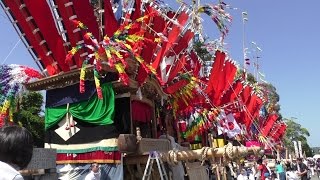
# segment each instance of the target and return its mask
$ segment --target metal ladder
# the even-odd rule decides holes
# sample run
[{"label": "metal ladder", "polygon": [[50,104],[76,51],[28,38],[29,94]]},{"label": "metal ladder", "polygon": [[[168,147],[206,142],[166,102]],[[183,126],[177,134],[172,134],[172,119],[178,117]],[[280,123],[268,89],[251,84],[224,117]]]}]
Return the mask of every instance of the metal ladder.
[{"label": "metal ladder", "polygon": [[160,157],[159,156],[158,152],[154,151],[153,151],[149,153],[149,156],[144,173],[142,180],[149,180],[151,176],[151,173],[153,165],[154,160],[156,160],[158,169],[160,176],[161,180],[168,180],[168,177],[166,171],[164,167],[164,165]]}]

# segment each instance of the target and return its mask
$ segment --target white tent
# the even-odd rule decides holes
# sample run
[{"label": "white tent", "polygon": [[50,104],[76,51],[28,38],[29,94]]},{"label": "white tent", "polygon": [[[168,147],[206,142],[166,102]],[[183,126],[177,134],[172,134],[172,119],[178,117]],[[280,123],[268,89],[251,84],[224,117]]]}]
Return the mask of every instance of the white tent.
[{"label": "white tent", "polygon": [[317,154],[312,157],[315,159],[316,159],[320,158],[320,154]]}]

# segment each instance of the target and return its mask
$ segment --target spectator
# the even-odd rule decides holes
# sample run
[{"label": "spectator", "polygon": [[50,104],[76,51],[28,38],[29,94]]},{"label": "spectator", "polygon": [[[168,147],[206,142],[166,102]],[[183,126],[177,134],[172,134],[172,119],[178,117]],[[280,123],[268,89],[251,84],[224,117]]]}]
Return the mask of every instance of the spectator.
[{"label": "spectator", "polygon": [[237,180],[248,180],[247,171],[246,173],[245,169],[241,169],[240,172],[240,173],[237,178]]},{"label": "spectator", "polygon": [[286,180],[286,177],[284,168],[282,164],[278,161],[276,163],[276,167],[275,167],[277,175],[278,173],[279,180]]},{"label": "spectator", "polygon": [[316,160],[315,167],[317,174],[317,175],[320,180],[320,158],[319,158]]},{"label": "spectator", "polygon": [[267,172],[270,176],[270,173],[267,168],[265,164],[262,163],[262,159],[260,159],[257,161],[258,167],[259,172],[260,170],[261,178],[260,176],[261,180],[265,180],[265,176]]},{"label": "spectator", "polygon": [[287,180],[298,180],[299,178],[295,170],[293,169],[295,168],[289,167],[287,170],[286,174]]},{"label": "spectator", "polygon": [[307,176],[308,169],[306,165],[302,162],[302,158],[297,158],[297,164],[298,174],[297,172],[298,176],[302,179],[300,180],[307,180],[308,178],[308,174]]},{"label": "spectator", "polygon": [[7,126],[0,128],[0,180],[23,180],[23,176],[17,171],[26,167],[29,163],[32,157],[33,149],[33,139],[31,133],[26,129],[22,127],[16,126]]},{"label": "spectator", "polygon": [[311,159],[308,161],[308,165],[311,171],[311,175],[314,176],[315,174],[314,170],[315,166],[315,164],[314,159]]},{"label": "spectator", "polygon": [[85,178],[85,180],[100,180],[101,175],[100,168],[98,163],[92,163],[90,169],[91,169],[89,173]]}]

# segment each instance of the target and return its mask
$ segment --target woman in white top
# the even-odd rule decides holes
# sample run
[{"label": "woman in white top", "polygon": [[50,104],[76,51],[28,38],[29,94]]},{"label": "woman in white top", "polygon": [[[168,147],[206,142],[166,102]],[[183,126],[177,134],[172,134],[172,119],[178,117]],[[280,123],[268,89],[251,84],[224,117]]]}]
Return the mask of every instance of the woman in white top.
[{"label": "woman in white top", "polygon": [[30,161],[32,157],[33,149],[33,141],[31,133],[26,129],[22,127],[16,126],[6,126],[1,128],[0,129],[0,180],[23,180],[23,176],[17,171],[26,167]]}]

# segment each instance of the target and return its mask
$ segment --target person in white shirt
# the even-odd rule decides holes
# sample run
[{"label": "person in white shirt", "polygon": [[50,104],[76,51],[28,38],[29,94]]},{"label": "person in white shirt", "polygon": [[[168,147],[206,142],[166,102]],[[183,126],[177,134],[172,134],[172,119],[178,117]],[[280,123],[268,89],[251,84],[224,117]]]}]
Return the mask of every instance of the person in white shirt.
[{"label": "person in white shirt", "polygon": [[248,180],[248,177],[246,172],[243,168],[240,172],[240,173],[237,178],[237,180]]},{"label": "person in white shirt", "polygon": [[92,163],[90,169],[91,169],[89,173],[86,175],[85,180],[100,180],[101,175],[100,168],[98,163]]},{"label": "person in white shirt", "polygon": [[17,171],[26,167],[29,163],[32,157],[33,151],[33,139],[31,133],[26,129],[22,127],[16,126],[5,126],[0,129],[0,180],[23,180],[23,176]]},{"label": "person in white shirt", "polygon": [[297,170],[296,172],[293,168],[288,168],[290,169],[287,169],[286,175],[286,179],[289,180],[298,180],[299,178],[297,174]]}]

